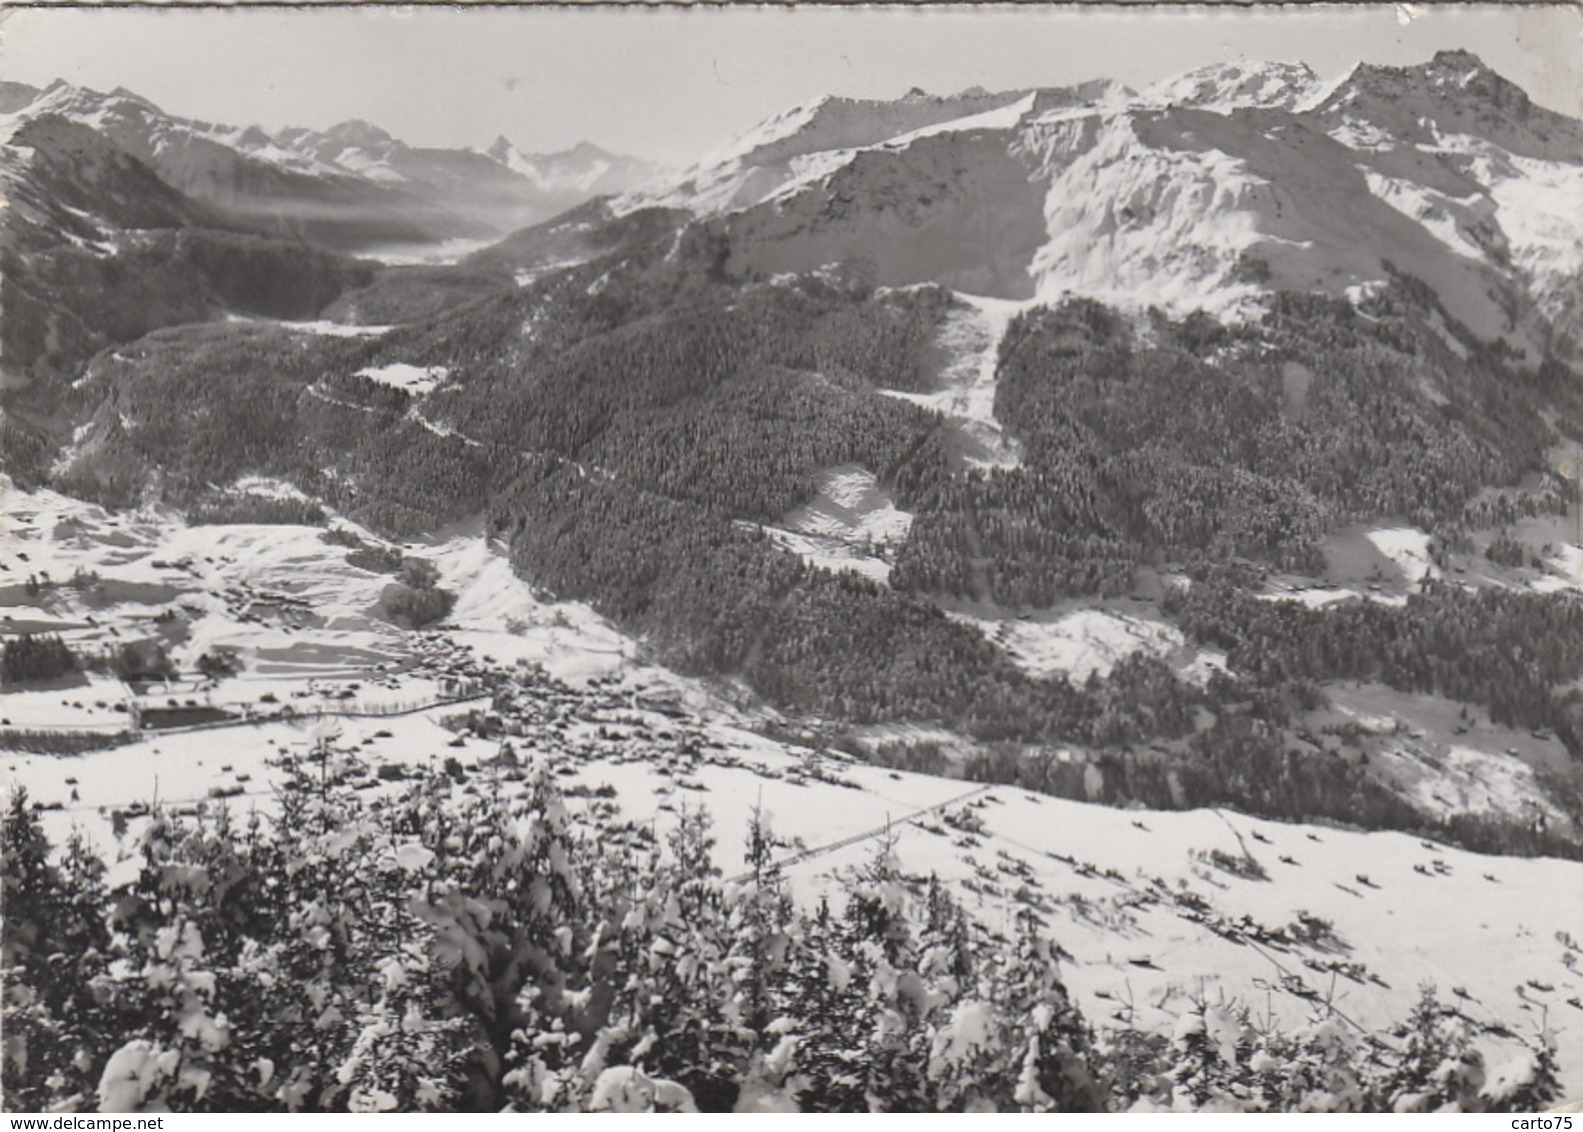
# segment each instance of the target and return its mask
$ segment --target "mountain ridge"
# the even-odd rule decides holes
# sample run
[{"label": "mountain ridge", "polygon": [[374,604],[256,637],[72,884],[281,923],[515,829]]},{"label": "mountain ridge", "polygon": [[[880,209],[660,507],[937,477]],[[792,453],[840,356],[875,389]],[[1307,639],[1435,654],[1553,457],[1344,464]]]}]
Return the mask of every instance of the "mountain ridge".
[{"label": "mountain ridge", "polygon": [[169,184],[237,222],[274,233],[306,237],[338,250],[361,250],[379,242],[415,244],[459,237],[480,238],[500,235],[567,210],[598,192],[621,191],[654,172],[652,166],[636,159],[605,155],[606,168],[596,176],[562,175],[556,161],[588,158],[584,149],[537,157],[540,166],[516,167],[479,150],[411,147],[377,125],[353,118],[322,131],[294,126],[271,133],[257,126],[224,126],[167,113],[151,101],[121,87],[107,94],[58,80],[41,89],[13,83],[0,96],[0,130],[12,130],[29,118],[52,113],[95,129],[150,167]]},{"label": "mountain ridge", "polygon": [[[826,99],[775,117],[668,184],[618,198],[617,210],[660,204],[723,217],[740,231],[738,260],[746,271],[801,270],[841,250],[876,264],[878,284],[949,281],[893,223],[955,229],[972,222],[958,206],[990,210],[1004,226],[1045,224],[1017,240],[984,240],[975,266],[953,249],[956,285],[1008,298],[1083,293],[1183,313],[1198,306],[1245,318],[1273,288],[1317,289],[1336,295],[1369,290],[1402,271],[1427,281],[1460,321],[1538,364],[1547,351],[1577,349],[1583,288],[1583,227],[1573,194],[1583,189],[1583,126],[1542,108],[1467,52],[1446,52],[1417,67],[1359,67],[1327,84],[1302,64],[1216,65],[1134,93],[1113,82],[975,96],[972,105],[934,98],[886,103]],[[1037,202],[1021,185],[1038,184]]]}]

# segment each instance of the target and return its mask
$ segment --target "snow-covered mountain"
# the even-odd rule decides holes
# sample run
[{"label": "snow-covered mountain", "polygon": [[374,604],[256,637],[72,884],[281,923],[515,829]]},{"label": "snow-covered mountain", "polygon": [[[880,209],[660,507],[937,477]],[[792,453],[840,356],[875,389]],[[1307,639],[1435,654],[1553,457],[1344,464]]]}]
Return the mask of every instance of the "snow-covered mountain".
[{"label": "snow-covered mountain", "polygon": [[662,173],[661,167],[644,159],[611,153],[592,143],[584,142],[567,149],[549,153],[524,153],[502,135],[484,152],[492,159],[528,180],[548,196],[569,198],[579,203],[592,197],[625,192],[645,183]]},{"label": "snow-covered mountain", "polygon": [[1235,109],[1250,107],[1296,109],[1305,104],[1324,88],[1321,79],[1304,63],[1260,63],[1256,64],[1211,64],[1162,81],[1148,88],[1143,97],[1146,102],[1156,105],[1183,105],[1229,112]]},{"label": "snow-covered mountain", "polygon": [[292,127],[272,134],[260,128],[223,125],[169,114],[145,98],[120,88],[107,94],[58,81],[41,90],[11,82],[0,93],[0,133],[7,137],[27,121],[50,114],[92,129],[154,171],[166,183],[235,222],[273,232],[302,236],[348,250],[383,243],[413,243],[496,236],[544,219],[602,193],[626,190],[654,172],[646,163],[584,147],[539,159],[466,149],[413,147],[368,122],[352,120],[319,131]]},{"label": "snow-covered mountain", "polygon": [[1019,92],[992,94],[975,88],[952,97],[933,97],[915,88],[896,101],[861,100],[828,96],[776,115],[725,144],[670,182],[646,188],[631,197],[631,204],[658,204],[720,211],[762,201],[787,184],[798,184],[831,169],[859,149],[879,145],[916,130],[993,111],[1018,100]]},{"label": "snow-covered mountain", "polygon": [[1443,52],[1424,65],[1402,68],[1363,66],[1328,84],[1302,64],[1216,65],[1135,93],[1114,83],[936,98],[913,92],[893,103],[827,99],[773,118],[685,173],[620,201],[626,209],[657,203],[725,217],[737,269],[768,274],[811,269],[836,259],[864,263],[880,284],[937,281],[967,292],[1047,301],[1078,292],[1126,306],[1235,315],[1255,308],[1259,297],[1279,288],[1358,297],[1404,274],[1428,283],[1449,316],[1479,340],[1504,342],[1532,363],[1554,348],[1552,338],[1583,331],[1583,125],[1542,108],[1467,52]]},{"label": "snow-covered mountain", "polygon": [[88,127],[52,114],[30,119],[12,135],[12,144],[0,150],[0,175],[5,178],[10,238],[21,248],[45,247],[61,241],[81,247],[97,247],[110,234],[130,229],[175,228],[212,221],[200,206],[161,180],[146,167]]}]

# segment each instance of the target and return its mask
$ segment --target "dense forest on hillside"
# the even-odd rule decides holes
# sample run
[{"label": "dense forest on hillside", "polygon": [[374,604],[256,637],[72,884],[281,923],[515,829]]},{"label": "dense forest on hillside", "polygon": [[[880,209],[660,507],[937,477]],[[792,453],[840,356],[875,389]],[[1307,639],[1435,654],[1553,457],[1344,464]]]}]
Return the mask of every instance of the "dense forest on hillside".
[{"label": "dense forest on hillside", "polygon": [[1383,297],[1367,314],[1316,296],[1280,295],[1260,322],[1230,329],[1200,315],[1176,322],[1157,314],[1142,336],[1119,312],[1088,299],[1030,312],[1015,321],[1001,346],[995,414],[1023,444],[1024,466],[960,475],[919,502],[920,514],[896,565],[895,585],[918,592],[993,600],[1012,608],[1045,607],[1062,597],[1124,592],[1133,566],[1248,559],[1273,569],[1322,574],[1316,543],[1325,530],[1359,519],[1395,515],[1432,531],[1561,506],[1558,490],[1510,502],[1504,513],[1485,514],[1484,490],[1547,471],[1543,453],[1557,438],[1541,412],[1562,398],[1569,419],[1583,420],[1575,392],[1562,393],[1551,370],[1523,376],[1477,354],[1462,358],[1421,326],[1399,298]]},{"label": "dense forest on hillside", "polygon": [[1225,650],[1229,665],[1264,687],[1299,679],[1377,681],[1402,691],[1436,693],[1462,703],[1485,705],[1493,722],[1514,727],[1553,729],[1575,758],[1583,758],[1583,698],[1572,685],[1583,675],[1583,603],[1571,595],[1536,595],[1492,589],[1470,592],[1449,583],[1429,581],[1401,607],[1369,602],[1349,602],[1325,609],[1310,609],[1298,603],[1263,601],[1228,586],[1199,585],[1171,594],[1164,610],[1200,641]]},{"label": "dense forest on hillside", "polygon": [[[1295,717],[1323,702],[1315,683],[1350,676],[1487,703],[1502,722],[1551,729],[1579,750],[1564,683],[1580,674],[1567,645],[1543,666],[1501,658],[1490,636],[1454,668],[1420,671],[1465,624],[1497,625],[1508,614],[1456,593],[1415,600],[1405,610],[1309,613],[1252,601],[1239,589],[1269,568],[1321,573],[1318,539],[1344,521],[1397,514],[1436,532],[1438,546],[1462,545],[1471,527],[1565,506],[1560,482],[1543,464],[1556,433],[1540,420],[1583,420],[1553,366],[1525,375],[1427,328],[1409,280],[1362,311],[1313,297],[1277,296],[1263,322],[1229,328],[1202,316],[1134,322],[1085,299],[1020,316],[1000,346],[996,414],[1023,445],[1021,467],[974,472],[958,465],[942,418],[881,391],[931,389],[942,363],[936,341],[954,300],[936,286],[877,291],[853,271],[747,281],[726,278],[721,237],[706,223],[679,230],[661,214],[610,253],[369,339],[320,336],[259,324],[167,329],[95,359],[76,397],[95,422],[60,480],[69,490],[123,504],[149,488],[204,515],[222,486],[248,474],[276,476],[388,536],[404,537],[482,512],[526,578],[556,597],[588,601],[682,670],[739,680],[780,708],[838,722],[936,722],[988,743],[1082,746],[1100,762],[1103,800],[1157,805],[1236,804],[1257,813],[1433,827],[1368,771],[1286,742]],[[1231,676],[1198,688],[1155,662],[1124,665],[1082,687],[1025,674],[977,630],[944,616],[932,600],[941,595],[1040,609],[1072,595],[1128,593],[1140,566],[1176,569],[1205,583],[1166,608],[1197,642],[1228,651]],[[811,567],[755,530],[808,500],[823,469],[846,463],[869,468],[915,518],[887,586]],[[985,757],[974,772],[1083,798],[1094,792],[1080,765]],[[440,387],[420,397],[359,374],[392,363],[444,368]],[[1307,652],[1310,636],[1352,648],[1355,664]],[[1533,597],[1521,616],[1543,623],[1554,599]],[[1533,639],[1551,641],[1569,621],[1550,618]],[[1447,836],[1504,838],[1484,829]]]},{"label": "dense forest on hillside", "polygon": [[[176,500],[251,471],[287,478],[381,527],[409,533],[478,510],[524,455],[547,455],[741,517],[772,520],[808,498],[818,472],[834,463],[859,463],[889,477],[939,478],[936,417],[872,390],[878,384],[917,385],[933,364],[933,333],[950,300],[935,287],[881,295],[819,278],[739,290],[709,283],[701,267],[686,272],[655,254],[657,266],[630,269],[604,289],[575,288],[559,277],[517,295],[499,295],[374,342],[307,335],[272,327],[184,328],[150,336],[132,349],[96,358],[85,398],[114,389],[135,429],[123,437],[119,420],[107,420],[97,447],[114,451],[79,460],[78,486],[87,491],[122,459],[160,470]],[[449,379],[419,407],[408,394],[356,375],[359,369],[395,362],[445,366]],[[648,271],[673,290],[664,305],[626,276]],[[615,270],[605,262],[567,273],[599,281]],[[525,317],[542,324],[527,345],[519,328]]]},{"label": "dense forest on hillside", "polygon": [[292,242],[229,232],[195,228],[148,233],[114,256],[95,255],[71,243],[23,257],[0,254],[6,303],[0,331],[8,353],[7,364],[18,373],[32,373],[46,382],[77,371],[99,349],[134,340],[159,329],[233,314],[282,319],[308,319],[347,289],[369,283],[374,273],[371,266]]}]

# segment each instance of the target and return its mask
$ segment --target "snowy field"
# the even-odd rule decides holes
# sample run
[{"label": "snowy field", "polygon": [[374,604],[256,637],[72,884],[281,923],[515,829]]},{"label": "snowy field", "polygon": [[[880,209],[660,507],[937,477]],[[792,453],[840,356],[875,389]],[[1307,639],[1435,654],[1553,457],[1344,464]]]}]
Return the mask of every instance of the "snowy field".
[{"label": "snowy field", "polygon": [[950,616],[981,631],[1023,670],[1040,679],[1064,673],[1079,684],[1095,673],[1105,677],[1119,661],[1139,651],[1165,660],[1182,673],[1202,679],[1225,663],[1223,656],[1188,645],[1180,629],[1163,618],[1152,605],[1135,600],[1114,599],[1082,604],[1067,602],[1049,610],[1014,614],[984,603],[961,603],[947,610]]},{"label": "snowy field", "polygon": [[761,527],[776,543],[814,565],[827,569],[857,572],[882,583],[888,581],[891,566],[886,554],[904,542],[910,529],[913,515],[897,508],[871,472],[857,465],[843,465],[826,469],[819,478],[816,494],[810,502],[786,514],[779,525]]},{"label": "snowy field", "polygon": [[439,387],[448,377],[448,367],[438,366],[421,367],[407,363],[390,363],[382,366],[365,368],[357,371],[357,375],[394,388],[403,390],[415,396],[424,395]]},{"label": "snowy field", "polygon": [[[1169,1030],[1194,996],[1240,1001],[1294,1024],[1327,1001],[1352,1022],[1371,1030],[1405,1014],[1427,980],[1477,1022],[1496,1020],[1522,1029],[1545,1019],[1558,1031],[1565,1089],[1583,1090],[1583,981],[1558,934],[1583,924],[1583,863],[1478,856],[1393,833],[1362,833],[1261,821],[1224,811],[1125,811],[856,764],[768,740],[720,722],[685,720],[628,707],[625,692],[610,692],[562,703],[569,725],[522,748],[556,768],[564,790],[612,791],[624,818],[664,831],[682,807],[707,806],[715,820],[717,865],[729,876],[741,871],[740,835],[754,805],[767,812],[797,895],[812,901],[840,870],[862,865],[888,828],[904,871],[946,879],[989,927],[1009,931],[1017,908],[1031,904],[1067,953],[1063,975],[1090,1019]],[[275,722],[214,732],[150,737],[132,747],[70,759],[8,755],[5,770],[47,806],[45,828],[57,839],[75,826],[106,846],[118,821],[135,833],[140,818],[134,804],[155,799],[186,812],[226,804],[235,813],[272,806],[273,757],[286,750],[304,753],[325,733],[317,727]],[[493,760],[497,742],[452,738],[440,710],[395,720],[342,721],[332,742],[342,757],[412,768],[454,757],[465,770],[464,791],[513,789]],[[1516,1047],[1488,1033],[1484,1042],[1495,1065]],[[1248,876],[1215,863],[1228,860],[1258,862]],[[669,738],[678,732],[695,737],[693,756]],[[130,875],[130,859],[111,872]],[[594,804],[573,798],[574,811]]]},{"label": "snowy field", "polygon": [[1491,722],[1486,711],[1433,695],[1405,693],[1382,685],[1345,681],[1323,686],[1330,708],[1307,716],[1308,729],[1332,736],[1322,744],[1344,758],[1366,759],[1373,772],[1425,812],[1445,816],[1456,814],[1498,814],[1549,823],[1556,830],[1575,829],[1577,818],[1559,805],[1544,788],[1539,775],[1566,770],[1572,760],[1561,740],[1547,731],[1520,730]]},{"label": "snowy field", "polygon": [[1583,548],[1577,544],[1577,525],[1574,517],[1547,515],[1520,519],[1509,532],[1535,562],[1519,566],[1501,566],[1483,554],[1495,531],[1474,532],[1475,553],[1448,553],[1446,570],[1436,566],[1430,554],[1431,537],[1416,527],[1358,525],[1338,530],[1324,537],[1319,544],[1326,566],[1322,579],[1288,574],[1273,577],[1261,597],[1271,600],[1293,600],[1315,608],[1346,600],[1362,599],[1399,606],[1428,579],[1443,579],[1468,588],[1497,587],[1543,593],[1583,589]]}]

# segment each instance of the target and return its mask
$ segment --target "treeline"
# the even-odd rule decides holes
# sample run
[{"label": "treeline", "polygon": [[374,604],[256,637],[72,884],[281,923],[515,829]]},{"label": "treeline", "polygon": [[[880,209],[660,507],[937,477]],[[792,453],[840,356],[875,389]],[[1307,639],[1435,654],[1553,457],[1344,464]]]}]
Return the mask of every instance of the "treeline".
[{"label": "treeline", "polygon": [[[467,436],[563,457],[670,496],[717,507],[744,519],[773,520],[810,498],[818,471],[836,464],[859,463],[887,481],[898,476],[917,455],[935,456],[923,443],[939,425],[937,418],[906,403],[874,394],[874,386],[917,385],[932,359],[933,330],[948,301],[932,289],[878,296],[813,279],[737,290],[720,286],[700,289],[655,314],[548,349],[538,335],[510,363],[485,364],[433,401]],[[580,319],[558,311],[540,320],[560,326]]]},{"label": "treeline", "polygon": [[740,677],[771,702],[790,711],[856,722],[932,720],[981,739],[1115,746],[1189,735],[1205,693],[1178,679],[1165,663],[1140,655],[1123,660],[1109,675],[1074,688],[1065,678],[1034,679],[1016,667],[977,630],[949,619],[936,607],[853,574],[815,569],[724,514],[545,460],[499,501],[490,526],[509,546],[514,566],[558,598],[583,601],[652,642],[663,659],[684,669]]},{"label": "treeline", "polygon": [[[885,383],[916,386],[933,364],[933,330],[950,300],[936,288],[880,295],[815,279],[737,290],[698,283],[645,318],[605,327],[603,292],[562,301],[524,346],[522,309],[502,298],[377,343],[300,335],[269,327],[205,327],[166,332],[96,361],[82,395],[114,398],[118,409],[95,420],[94,439],[65,477],[74,491],[117,503],[158,468],[165,493],[185,503],[248,474],[274,475],[391,534],[411,534],[477,511],[512,478],[522,453],[546,453],[744,518],[775,519],[810,498],[822,468],[859,463],[883,478],[938,479],[937,417],[872,390]],[[422,403],[425,420],[413,418],[413,397],[357,375],[358,368],[388,360],[426,364],[429,357],[444,357],[454,380]]]},{"label": "treeline", "polygon": [[482,446],[428,427],[395,409],[408,403],[408,395],[354,375],[367,356],[368,344],[325,336],[306,336],[278,328],[225,325],[184,328],[151,336],[117,354],[97,358],[85,384],[85,395],[106,396],[120,407],[96,414],[88,443],[62,476],[62,487],[113,505],[132,502],[145,484],[157,479],[166,498],[216,521],[316,521],[310,506],[253,504],[211,487],[255,474],[279,479],[375,528],[399,536],[415,534],[482,510],[490,494],[515,475],[516,448]]},{"label": "treeline", "polygon": [[15,253],[9,240],[0,260],[4,267],[6,310],[0,328],[10,367],[38,378],[50,397],[98,350],[133,341],[163,328],[236,314],[288,319],[310,318],[345,291],[368,284],[375,276],[375,266],[311,247],[307,244],[203,227],[145,231],[118,238],[113,252],[82,242],[64,242],[23,256]]},{"label": "treeline", "polygon": [[[1244,694],[1229,696],[1213,723],[1184,741],[1141,748],[1092,750],[1071,754],[1012,745],[988,747],[968,759],[959,772],[968,780],[1009,785],[1085,802],[1173,810],[1226,806],[1251,815],[1287,822],[1331,822],[1345,828],[1398,830],[1428,837],[1474,853],[1583,860],[1583,842],[1561,830],[1506,813],[1439,813],[1420,809],[1390,784],[1371,774],[1365,764],[1312,745],[1297,743],[1285,728],[1270,721]],[[941,773],[947,766],[927,746],[916,753],[893,746],[885,752],[884,764],[926,773]]]},{"label": "treeline", "polygon": [[170,676],[174,674],[174,666],[162,644],[155,637],[108,645],[98,649],[76,650],[55,634],[39,635],[25,633],[6,638],[0,652],[0,674],[6,684],[52,681],[85,670],[110,672],[124,679]]},{"label": "treeline", "polygon": [[1050,464],[1038,471],[1001,469],[957,475],[928,492],[892,569],[891,582],[900,591],[997,602],[1010,608],[1044,608],[1071,594],[1119,595],[1129,589],[1141,550],[1136,540],[1108,514],[1097,469],[1074,450],[1072,459]]},{"label": "treeline", "polygon": [[898,593],[859,576],[816,569],[725,515],[546,462],[499,502],[492,528],[508,542],[515,567],[560,599],[583,600],[650,641],[666,661],[684,669],[740,677],[771,702],[787,710],[856,722],[933,720],[983,739],[1112,744],[1190,731],[1195,693],[1159,662],[1140,657],[1119,665],[1109,678],[1076,689],[1064,678],[1036,680],[1017,668],[977,630],[949,619],[933,604]]},{"label": "treeline", "polygon": [[721,513],[547,462],[499,502],[494,526],[509,543],[514,565],[559,598],[582,600],[654,642],[665,659],[685,669],[742,677],[771,701],[794,710],[861,720],[931,718],[972,727],[1043,732],[1080,710],[1076,694],[1063,682],[1034,682],[1015,669],[978,632],[949,620],[934,606],[892,592],[854,575],[817,570]]},{"label": "treeline", "polygon": [[252,473],[290,481],[319,454],[300,452],[308,421],[303,403],[307,388],[318,380],[324,368],[349,357],[352,347],[342,339],[305,337],[271,326],[212,324],[157,332],[116,353],[99,355],[88,369],[78,396],[102,398],[119,406],[115,414],[96,414],[89,452],[73,463],[68,478],[82,491],[102,468],[134,463],[146,483],[156,468],[175,502],[197,502],[211,493],[210,484],[229,484]]},{"label": "treeline", "polygon": [[237,491],[214,493],[195,502],[187,509],[187,521],[194,525],[254,524],[322,526],[327,519],[322,506],[312,500],[291,496],[273,496]]}]

